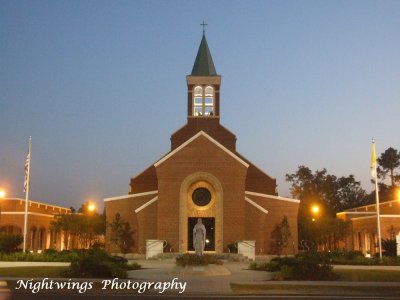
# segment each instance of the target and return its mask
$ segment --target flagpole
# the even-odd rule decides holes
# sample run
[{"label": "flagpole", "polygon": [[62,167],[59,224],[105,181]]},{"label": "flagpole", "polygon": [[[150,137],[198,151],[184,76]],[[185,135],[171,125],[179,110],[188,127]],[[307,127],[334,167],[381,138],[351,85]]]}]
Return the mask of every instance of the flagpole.
[{"label": "flagpole", "polygon": [[30,135],[29,139],[28,152],[27,158],[28,162],[27,170],[25,171],[27,172],[25,180],[26,180],[25,201],[24,221],[24,228],[23,247],[23,253],[27,252],[26,251],[26,245],[27,231],[28,211],[29,192],[30,180],[30,170],[31,150],[31,146],[32,138]]},{"label": "flagpole", "polygon": [[382,259],[382,255],[381,234],[380,213],[379,197],[378,176],[377,174],[376,157],[375,141],[376,140],[372,139],[372,145],[373,149],[372,156],[372,165],[374,177],[375,185],[375,189],[376,207],[377,223],[378,237],[379,251],[379,255],[380,259]]}]

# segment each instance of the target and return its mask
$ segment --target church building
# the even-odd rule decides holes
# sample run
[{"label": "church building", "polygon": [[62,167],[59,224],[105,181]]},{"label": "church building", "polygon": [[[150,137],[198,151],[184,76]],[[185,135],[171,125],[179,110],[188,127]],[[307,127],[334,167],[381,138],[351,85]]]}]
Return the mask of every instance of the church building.
[{"label": "church building", "polygon": [[[290,254],[296,253],[298,242],[297,228],[298,200],[280,197],[277,192],[276,179],[271,177],[236,151],[236,136],[219,123],[224,103],[221,93],[221,76],[217,74],[204,32],[191,74],[186,76],[187,86],[187,123],[171,135],[171,150],[142,172],[131,179],[129,191],[127,195],[104,199],[107,223],[111,223],[118,212],[124,220],[129,222],[133,230],[135,243],[131,252],[144,254],[147,240],[162,240],[169,244],[170,251],[182,253],[193,251],[193,228],[200,217],[206,228],[206,252],[215,253],[229,252],[230,245],[242,241],[255,241],[255,254],[273,254],[272,241],[272,233],[286,215],[290,227],[291,235],[288,246],[283,252]],[[108,226],[106,236],[106,249],[112,252],[119,252],[118,247],[110,240],[111,232]]]}]

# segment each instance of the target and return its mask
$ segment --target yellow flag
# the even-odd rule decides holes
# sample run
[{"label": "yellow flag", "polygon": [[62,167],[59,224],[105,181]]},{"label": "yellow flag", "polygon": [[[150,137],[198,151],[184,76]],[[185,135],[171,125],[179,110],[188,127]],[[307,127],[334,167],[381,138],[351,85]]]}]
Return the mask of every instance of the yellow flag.
[{"label": "yellow flag", "polygon": [[374,178],[375,178],[377,174],[376,173],[376,153],[375,144],[375,140],[372,140],[372,149],[371,166],[371,173]]}]

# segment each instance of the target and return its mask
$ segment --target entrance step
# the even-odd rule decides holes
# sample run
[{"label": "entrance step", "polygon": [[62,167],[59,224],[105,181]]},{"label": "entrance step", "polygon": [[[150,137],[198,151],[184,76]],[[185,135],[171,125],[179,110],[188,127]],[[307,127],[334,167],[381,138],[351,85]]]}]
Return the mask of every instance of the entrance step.
[{"label": "entrance step", "polygon": [[146,255],[145,254],[131,253],[121,254],[123,253],[110,253],[113,255],[123,257],[127,259],[128,260],[139,260],[146,259]]},{"label": "entrance step", "polygon": [[[233,253],[228,253],[212,254],[211,252],[211,255],[216,255],[219,259],[228,261],[245,262],[251,261],[246,257],[241,254]],[[162,253],[157,255],[154,259],[158,260],[167,259],[174,259],[178,256],[183,254],[182,253],[170,252],[166,253]]]},{"label": "entrance step", "polygon": [[[212,255],[216,255],[219,259],[228,261],[239,262],[248,262],[250,261],[248,257],[241,255],[243,254],[231,253],[221,253],[217,254],[209,253]],[[174,259],[178,256],[183,254],[182,253],[172,252],[164,252],[166,253],[161,253],[154,257],[149,259],[150,260],[159,260],[170,259]],[[145,260],[146,258],[145,254],[130,253],[124,254],[115,253],[114,255],[116,255],[124,257],[128,260],[130,261],[137,260]],[[265,256],[260,257],[256,256],[256,260],[265,260],[270,260],[269,255],[268,257],[269,259]]]}]

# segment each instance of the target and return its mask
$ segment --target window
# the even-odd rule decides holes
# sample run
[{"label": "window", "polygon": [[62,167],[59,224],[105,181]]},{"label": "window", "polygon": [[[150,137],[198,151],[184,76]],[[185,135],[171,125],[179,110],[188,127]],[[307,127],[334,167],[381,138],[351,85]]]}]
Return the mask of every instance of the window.
[{"label": "window", "polygon": [[193,104],[194,110],[194,116],[202,116],[202,111],[203,95],[203,91],[202,87],[198,86],[196,86],[194,90],[194,106]]},{"label": "window", "polygon": [[205,206],[210,203],[211,199],[211,194],[209,190],[205,188],[201,187],[194,190],[194,192],[192,194],[192,199],[194,203],[198,206]]},{"label": "window", "polygon": [[201,86],[197,86],[194,88],[193,107],[193,116],[213,116],[214,114],[214,91],[213,87],[209,86],[208,86],[204,89],[204,93],[203,94],[203,89]]}]

